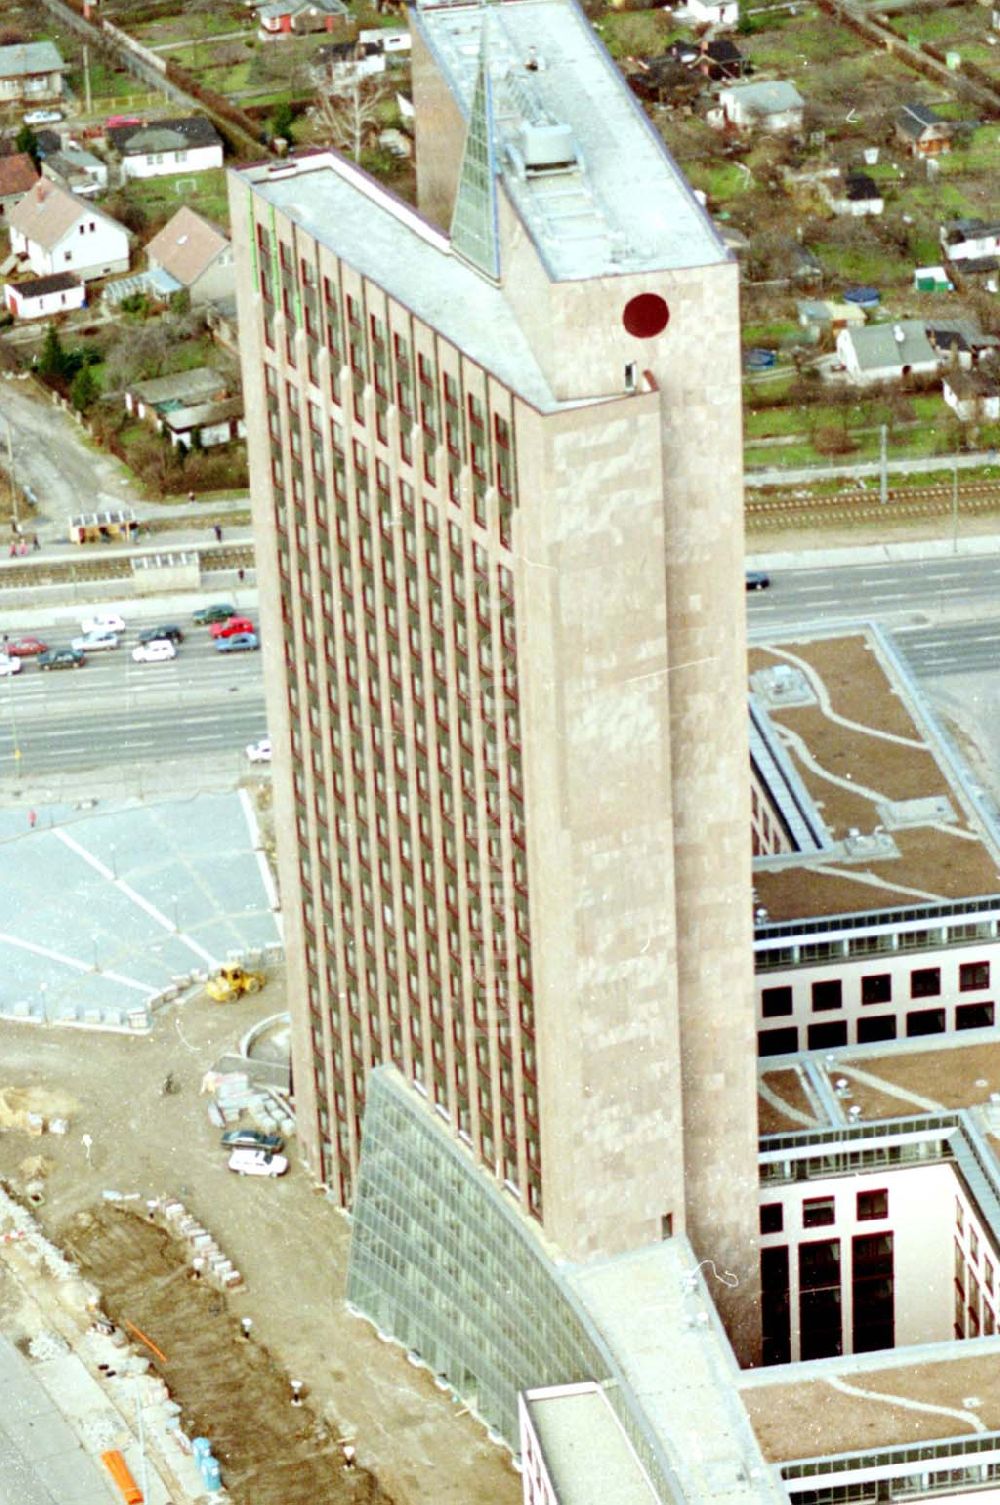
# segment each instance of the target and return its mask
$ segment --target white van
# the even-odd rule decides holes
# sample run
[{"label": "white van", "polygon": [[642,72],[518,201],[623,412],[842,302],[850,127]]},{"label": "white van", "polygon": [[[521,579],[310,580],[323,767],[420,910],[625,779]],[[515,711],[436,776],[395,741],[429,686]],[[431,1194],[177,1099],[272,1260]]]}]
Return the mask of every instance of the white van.
[{"label": "white van", "polygon": [[281,1176],[287,1172],[289,1163],[285,1156],[269,1152],[247,1148],[237,1148],[229,1157],[228,1168],[240,1175],[254,1175],[272,1177]]}]

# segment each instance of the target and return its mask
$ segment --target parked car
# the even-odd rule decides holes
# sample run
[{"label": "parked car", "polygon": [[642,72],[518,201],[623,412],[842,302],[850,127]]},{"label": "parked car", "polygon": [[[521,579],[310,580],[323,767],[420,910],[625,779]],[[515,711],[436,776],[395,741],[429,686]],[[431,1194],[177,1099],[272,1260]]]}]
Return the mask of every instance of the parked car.
[{"label": "parked car", "polygon": [[272,759],[272,745],[269,737],[265,737],[246,746],[246,757],[252,763],[270,763]]},{"label": "parked car", "polygon": [[138,643],[143,644],[154,641],[168,640],[176,645],[183,641],[183,630],[176,624],[167,624],[158,627],[143,629],[138,636]]},{"label": "parked car", "polygon": [[93,630],[71,639],[71,647],[81,652],[100,651],[114,649],[119,646],[119,637],[113,630]]},{"label": "parked car", "polygon": [[221,638],[216,641],[215,646],[218,651],[229,652],[247,651],[256,650],[259,646],[258,636],[252,632],[241,632],[225,638]]},{"label": "parked car", "polygon": [[38,667],[43,670],[74,668],[82,667],[86,661],[84,653],[73,647],[58,647],[45,650],[37,659]]},{"label": "parked car", "polygon": [[62,121],[64,117],[62,110],[47,108],[39,108],[28,111],[23,117],[23,123],[28,126],[52,124]]},{"label": "parked car", "polygon": [[169,639],[158,639],[139,644],[132,650],[132,661],[137,662],[153,663],[171,661],[176,657],[177,651],[175,645]]},{"label": "parked car", "polygon": [[126,623],[120,615],[112,612],[94,614],[81,622],[81,630],[84,635],[107,632],[121,634],[126,631]]},{"label": "parked car", "polygon": [[753,571],[746,571],[746,591],[756,591],[769,588],[771,583],[769,575],[765,572]]},{"label": "parked car", "polygon": [[19,658],[6,655],[0,655],[0,676],[9,676],[20,672],[22,668],[22,664]]},{"label": "parked car", "polygon": [[5,650],[7,655],[18,658],[34,656],[45,652],[48,644],[33,636],[26,636],[7,642]]},{"label": "parked car", "polygon": [[222,622],[216,622],[210,626],[210,637],[214,639],[227,637],[240,633],[254,633],[254,624],[249,618],[235,615]]},{"label": "parked car", "polygon": [[224,1132],[221,1137],[221,1143],[224,1148],[232,1149],[243,1148],[275,1154],[280,1153],[284,1147],[283,1138],[277,1134],[271,1134],[251,1128],[234,1128]]},{"label": "parked car", "polygon": [[206,625],[226,621],[236,615],[236,609],[231,605],[223,603],[217,603],[200,608],[193,613],[193,620],[196,625]]},{"label": "parked car", "polygon": [[284,1156],[257,1149],[245,1148],[236,1148],[229,1157],[228,1168],[240,1175],[252,1175],[274,1177],[284,1175],[288,1169],[288,1160]]}]

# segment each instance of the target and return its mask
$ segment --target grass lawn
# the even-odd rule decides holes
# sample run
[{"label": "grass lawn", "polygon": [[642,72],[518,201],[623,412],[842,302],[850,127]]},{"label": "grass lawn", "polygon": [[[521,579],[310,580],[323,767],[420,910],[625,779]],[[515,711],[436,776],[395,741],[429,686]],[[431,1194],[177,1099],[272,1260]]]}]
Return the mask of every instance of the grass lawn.
[{"label": "grass lawn", "polygon": [[724,163],[692,163],[687,174],[693,186],[703,190],[715,204],[724,204],[745,192],[750,181],[749,173],[738,163],[728,162]]},{"label": "grass lawn", "polygon": [[908,261],[893,252],[878,246],[865,245],[859,246],[843,245],[820,241],[812,247],[828,273],[849,282],[870,283],[878,287],[910,283],[912,271]]},{"label": "grass lawn", "polygon": [[205,13],[192,13],[160,18],[129,27],[130,34],[148,46],[182,42],[187,40],[225,35],[242,30],[249,36],[255,35],[255,29],[248,26],[248,11],[238,8],[222,8],[217,14]]},{"label": "grass lawn", "polygon": [[144,180],[130,180],[127,189],[129,198],[141,205],[151,220],[168,220],[183,205],[187,205],[224,228],[228,227],[228,200],[225,169],[214,169],[206,172],[179,174]]},{"label": "grass lawn", "polygon": [[767,347],[807,343],[806,332],[796,319],[776,319],[771,321],[746,323],[742,328],[742,340],[744,347],[755,346],[763,346]]},{"label": "grass lawn", "polygon": [[662,12],[655,10],[636,12],[617,11],[608,9],[594,27],[597,33],[614,58],[657,56],[663,52],[668,41],[676,34],[678,29]]}]

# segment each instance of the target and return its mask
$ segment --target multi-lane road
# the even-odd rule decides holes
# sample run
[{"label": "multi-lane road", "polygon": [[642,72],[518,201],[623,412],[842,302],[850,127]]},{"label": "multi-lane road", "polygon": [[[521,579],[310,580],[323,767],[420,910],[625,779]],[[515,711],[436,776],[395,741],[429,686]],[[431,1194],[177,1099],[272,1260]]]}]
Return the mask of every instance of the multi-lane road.
[{"label": "multi-lane road", "polygon": [[[42,671],[29,658],[19,674],[0,679],[0,774],[21,776],[113,766],[131,767],[194,755],[233,755],[266,732],[260,657],[258,652],[225,654],[217,652],[206,627],[190,626],[190,616],[166,616],[162,613],[130,618],[119,648],[90,655],[79,670]],[[176,619],[186,633],[175,660],[164,663],[134,663],[130,654],[140,630]],[[73,634],[70,623],[57,630],[39,621],[35,625],[19,624],[16,635],[35,634],[51,645],[66,644]]]},{"label": "multi-lane road", "polygon": [[[205,627],[192,627],[190,612],[179,614],[149,605],[141,617],[132,617],[119,649],[91,655],[84,669],[44,673],[29,659],[20,674],[0,680],[0,777],[148,766],[186,757],[238,759],[243,747],[266,732],[260,654],[218,654]],[[751,637],[870,619],[883,623],[918,679],[989,675],[1000,668],[1000,557],[965,558],[772,571],[772,588],[746,596]],[[176,618],[187,634],[174,662],[136,665],[130,655],[141,628]],[[18,621],[17,635],[33,632],[51,644],[66,643],[77,629],[69,622],[56,630],[40,616],[37,622]]]},{"label": "multi-lane road", "polygon": [[1000,557],[982,556],[821,568],[772,570],[772,589],[748,595],[750,631],[762,631],[874,618],[893,627],[920,627],[943,621],[1000,620]]}]

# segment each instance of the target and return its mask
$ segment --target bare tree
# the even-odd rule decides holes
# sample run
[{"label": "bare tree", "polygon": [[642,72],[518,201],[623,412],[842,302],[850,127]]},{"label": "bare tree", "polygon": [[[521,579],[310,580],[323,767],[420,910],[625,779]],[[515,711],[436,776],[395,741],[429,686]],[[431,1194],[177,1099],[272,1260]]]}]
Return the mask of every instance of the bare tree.
[{"label": "bare tree", "polygon": [[367,136],[382,124],[381,113],[387,90],[383,82],[375,83],[356,76],[338,94],[322,93],[317,98],[317,114],[319,123],[328,134],[332,144],[351,155],[355,162],[359,161]]}]

